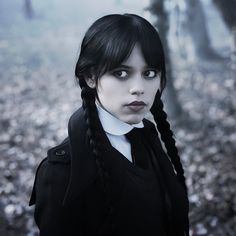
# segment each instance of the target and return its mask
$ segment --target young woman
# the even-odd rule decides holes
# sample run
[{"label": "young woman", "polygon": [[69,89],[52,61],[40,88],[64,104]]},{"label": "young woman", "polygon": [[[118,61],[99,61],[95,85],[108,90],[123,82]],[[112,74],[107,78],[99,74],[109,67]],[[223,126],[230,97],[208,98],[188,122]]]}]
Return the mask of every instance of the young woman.
[{"label": "young woman", "polygon": [[[139,16],[131,14],[118,15],[114,14],[102,17],[93,23],[86,33],[82,43],[80,53],[75,70],[75,74],[81,88],[82,106],[70,118],[68,128],[68,137],[59,145],[49,150],[47,157],[43,160],[38,168],[31,198],[30,205],[35,204],[35,219],[40,231],[40,235],[47,236],[55,235],[124,236],[129,235],[184,236],[188,235],[188,200],[183,168],[178,153],[161,99],[161,95],[166,82],[165,71],[164,53],[160,39],[156,30],[148,21]],[[156,124],[145,118],[149,111],[152,113]],[[162,150],[159,134],[166,148],[166,152]]]}]

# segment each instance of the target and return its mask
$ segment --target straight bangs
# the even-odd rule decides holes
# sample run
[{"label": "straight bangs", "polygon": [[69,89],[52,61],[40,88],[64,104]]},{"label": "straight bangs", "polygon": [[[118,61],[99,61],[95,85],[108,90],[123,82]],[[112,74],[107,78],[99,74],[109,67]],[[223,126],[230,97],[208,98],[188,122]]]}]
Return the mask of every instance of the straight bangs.
[{"label": "straight bangs", "polygon": [[98,78],[100,77],[107,72],[108,72],[116,68],[122,64],[130,55],[134,47],[138,40],[139,35],[137,33],[133,28],[129,27],[129,25],[122,25],[118,28],[114,29],[114,31],[106,41],[100,57],[99,64],[97,70],[97,74]]}]

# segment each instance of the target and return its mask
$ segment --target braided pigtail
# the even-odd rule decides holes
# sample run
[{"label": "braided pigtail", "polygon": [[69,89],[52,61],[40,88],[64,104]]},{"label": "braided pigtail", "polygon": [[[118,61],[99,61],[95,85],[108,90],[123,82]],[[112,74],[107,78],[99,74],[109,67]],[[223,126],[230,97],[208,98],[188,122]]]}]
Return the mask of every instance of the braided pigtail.
[{"label": "braided pigtail", "polygon": [[184,170],[179,156],[177,146],[176,148],[175,140],[173,137],[173,133],[171,129],[170,130],[170,125],[168,121],[167,120],[167,115],[165,111],[163,109],[164,106],[162,100],[161,101],[159,90],[158,92],[153,105],[150,111],[153,115],[155,121],[162,140],[164,143],[167,153],[171,160],[172,164],[173,164],[177,174],[177,177],[187,193],[187,188],[184,174]]},{"label": "braided pigtail", "polygon": [[84,111],[84,115],[87,132],[86,132],[92,152],[95,158],[96,163],[103,187],[105,187],[104,176],[104,172],[102,166],[103,166],[102,161],[100,157],[101,149],[101,145],[99,145],[98,132],[97,123],[99,118],[98,117],[97,109],[95,103],[95,95],[94,90],[87,86],[85,80],[79,80],[81,90],[82,106]]},{"label": "braided pigtail", "polygon": [[90,147],[91,147],[94,158],[97,166],[103,189],[105,195],[109,204],[109,213],[108,218],[110,221],[113,211],[114,213],[114,203],[111,198],[108,183],[109,183],[109,179],[110,177],[108,172],[105,167],[103,159],[101,157],[101,151],[102,145],[99,140],[100,140],[99,136],[100,132],[103,132],[98,128],[98,124],[99,120],[97,109],[95,103],[95,93],[96,95],[95,89],[91,89],[91,88],[87,86],[85,80],[81,79],[80,78],[79,82],[81,89],[82,106],[84,110],[84,115],[86,126],[87,131],[86,134],[88,138]]}]

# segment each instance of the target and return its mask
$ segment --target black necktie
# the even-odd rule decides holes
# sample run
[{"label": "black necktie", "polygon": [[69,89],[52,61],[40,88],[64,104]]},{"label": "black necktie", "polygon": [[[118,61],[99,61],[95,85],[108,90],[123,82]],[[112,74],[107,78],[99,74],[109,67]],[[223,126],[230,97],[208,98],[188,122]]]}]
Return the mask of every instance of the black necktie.
[{"label": "black necktie", "polygon": [[144,144],[144,140],[142,140],[143,137],[141,131],[143,129],[139,128],[133,128],[129,133],[125,134],[125,135],[130,142],[131,146],[131,153],[134,166],[135,165],[143,168],[146,169],[148,168],[148,164],[149,154],[145,145]]}]

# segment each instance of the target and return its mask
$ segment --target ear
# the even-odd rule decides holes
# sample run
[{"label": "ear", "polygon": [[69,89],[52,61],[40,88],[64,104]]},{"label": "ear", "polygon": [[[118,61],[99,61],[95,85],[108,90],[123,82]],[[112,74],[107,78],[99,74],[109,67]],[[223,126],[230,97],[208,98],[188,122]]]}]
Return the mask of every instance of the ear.
[{"label": "ear", "polygon": [[89,77],[85,78],[85,80],[88,86],[93,89],[96,87],[96,82],[94,77]]}]

